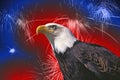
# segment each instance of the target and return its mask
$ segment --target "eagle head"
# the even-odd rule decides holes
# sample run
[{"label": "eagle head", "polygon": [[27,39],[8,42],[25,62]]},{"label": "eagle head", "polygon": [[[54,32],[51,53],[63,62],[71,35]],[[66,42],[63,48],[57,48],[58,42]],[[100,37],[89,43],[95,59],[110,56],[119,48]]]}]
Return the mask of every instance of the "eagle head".
[{"label": "eagle head", "polygon": [[36,34],[42,33],[43,34],[47,37],[50,42],[53,49],[55,51],[58,53],[64,53],[65,52],[67,48],[71,48],[76,40],[76,39],[73,35],[71,31],[66,27],[62,25],[55,23],[46,23],[48,24],[38,26],[36,30]]}]

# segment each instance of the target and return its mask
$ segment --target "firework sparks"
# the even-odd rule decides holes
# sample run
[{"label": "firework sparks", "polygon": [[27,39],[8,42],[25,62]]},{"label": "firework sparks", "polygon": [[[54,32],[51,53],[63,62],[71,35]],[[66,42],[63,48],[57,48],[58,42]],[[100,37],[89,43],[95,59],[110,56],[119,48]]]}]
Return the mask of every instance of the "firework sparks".
[{"label": "firework sparks", "polygon": [[6,30],[11,31],[13,32],[14,28],[13,24],[14,25],[15,25],[15,21],[14,17],[9,14],[5,14],[4,16],[3,14],[1,21],[2,21],[1,26],[1,31],[5,30],[6,32]]},{"label": "firework sparks", "polygon": [[49,80],[53,80],[57,78],[59,78],[56,80],[63,80],[63,77],[61,71],[59,69],[58,63],[55,57],[53,56],[55,55],[51,55],[54,53],[50,51],[49,55],[48,55],[46,60],[48,61],[41,61],[41,58],[38,56],[39,57],[38,62],[38,66],[34,66],[34,69],[36,70],[28,71],[28,74],[35,74],[36,76],[36,77],[32,79],[38,80],[42,78],[39,76],[44,76],[43,79],[47,80],[51,79]]}]

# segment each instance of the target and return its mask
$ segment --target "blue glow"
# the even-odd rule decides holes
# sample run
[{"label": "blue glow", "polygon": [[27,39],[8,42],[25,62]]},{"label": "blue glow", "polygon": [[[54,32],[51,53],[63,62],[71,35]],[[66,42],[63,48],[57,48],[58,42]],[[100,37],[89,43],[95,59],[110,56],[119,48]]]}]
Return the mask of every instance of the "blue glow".
[{"label": "blue glow", "polygon": [[9,51],[9,53],[15,53],[15,49],[13,48],[12,47]]}]

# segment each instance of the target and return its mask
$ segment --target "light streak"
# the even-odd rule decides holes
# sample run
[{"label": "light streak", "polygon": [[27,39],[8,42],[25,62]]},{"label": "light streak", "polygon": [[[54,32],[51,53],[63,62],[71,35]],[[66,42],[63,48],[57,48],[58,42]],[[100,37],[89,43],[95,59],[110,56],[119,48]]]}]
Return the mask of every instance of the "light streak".
[{"label": "light streak", "polygon": [[94,28],[100,31],[108,36],[117,43],[119,43],[118,40],[117,40],[110,34],[105,31],[103,31],[103,30],[96,27]]}]

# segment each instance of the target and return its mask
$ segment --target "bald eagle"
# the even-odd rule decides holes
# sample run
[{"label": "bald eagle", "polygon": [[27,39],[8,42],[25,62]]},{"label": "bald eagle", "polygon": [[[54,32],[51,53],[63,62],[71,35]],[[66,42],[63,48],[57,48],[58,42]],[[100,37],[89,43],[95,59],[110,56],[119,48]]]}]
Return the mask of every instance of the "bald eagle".
[{"label": "bald eagle", "polygon": [[70,30],[66,27],[62,25],[55,23],[46,23],[48,24],[38,26],[36,30],[36,34],[43,33],[48,39],[51,44],[52,48],[59,63],[61,71],[62,71],[64,78],[64,80],[120,80],[120,58],[115,55],[110,51],[103,47],[95,44],[91,44],[83,42],[80,41],[76,39]]}]

